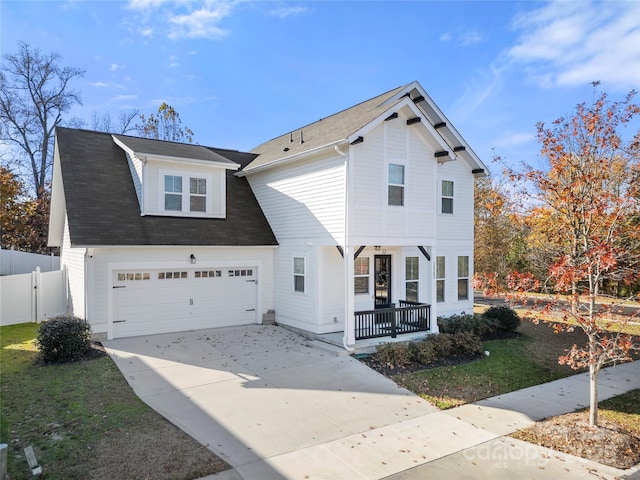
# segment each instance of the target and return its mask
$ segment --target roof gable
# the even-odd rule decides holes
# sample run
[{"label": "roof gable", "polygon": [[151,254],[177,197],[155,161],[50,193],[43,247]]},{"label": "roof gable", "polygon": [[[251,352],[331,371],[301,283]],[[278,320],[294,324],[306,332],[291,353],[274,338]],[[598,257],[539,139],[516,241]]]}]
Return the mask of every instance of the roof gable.
[{"label": "roof gable", "polygon": [[257,158],[242,170],[241,175],[265,168],[329,147],[350,143],[383,120],[391,113],[406,105],[417,111],[422,112],[426,129],[442,147],[440,162],[446,157],[451,160],[461,158],[468,163],[473,172],[480,174],[489,170],[453,126],[417,81],[407,85],[399,87],[318,121],[275,138],[256,147],[251,152],[257,154]]}]

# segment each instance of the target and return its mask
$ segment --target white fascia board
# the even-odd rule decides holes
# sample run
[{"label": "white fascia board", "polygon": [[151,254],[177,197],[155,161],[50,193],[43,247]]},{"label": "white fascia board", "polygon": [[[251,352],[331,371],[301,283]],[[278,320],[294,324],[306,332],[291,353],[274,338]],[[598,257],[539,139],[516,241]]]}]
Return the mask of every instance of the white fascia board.
[{"label": "white fascia board", "polygon": [[51,193],[51,198],[50,213],[48,234],[47,243],[49,247],[61,247],[63,242],[66,205],[58,146],[56,141],[54,148],[54,154],[53,175]]},{"label": "white fascia board", "polygon": [[[418,90],[430,107],[438,118],[432,120],[436,123],[442,122],[446,123],[445,131],[449,132],[452,138],[449,141],[453,143],[457,143],[465,147],[465,152],[469,155],[464,155],[463,158],[468,156],[467,160],[472,162],[476,168],[482,168],[488,173],[489,169],[468,144],[448,119],[418,82],[414,82],[406,89],[410,92],[414,88]],[[427,112],[423,113],[428,116]],[[419,103],[417,108],[420,108]]]},{"label": "white fascia board", "polygon": [[153,161],[177,163],[187,163],[195,165],[220,167],[231,170],[238,170],[241,166],[234,162],[226,163],[228,162],[220,162],[205,160],[201,160],[155,154],[150,154],[142,152],[136,152],[112,135],[113,141],[132,157],[137,159],[143,162],[143,166],[149,160]]},{"label": "white fascia board", "polygon": [[[426,114],[417,107],[413,101],[408,96],[395,104],[370,122],[365,125],[348,137],[348,141],[351,142],[355,140],[360,136],[365,137],[365,135],[375,128],[392,114],[399,111],[405,107],[408,107],[418,117],[422,117]],[[420,123],[434,139],[442,149],[450,152],[451,159],[455,159],[456,156],[453,152],[453,147],[448,144],[431,124],[430,121],[421,121]],[[416,127],[420,128],[417,124]]]},{"label": "white fascia board", "polygon": [[293,161],[303,159],[316,154],[326,149],[333,149],[333,148],[341,145],[348,144],[348,139],[342,139],[337,141],[295,154],[290,156],[284,157],[248,170],[242,170],[234,174],[239,177],[244,177],[250,174],[254,173]]}]

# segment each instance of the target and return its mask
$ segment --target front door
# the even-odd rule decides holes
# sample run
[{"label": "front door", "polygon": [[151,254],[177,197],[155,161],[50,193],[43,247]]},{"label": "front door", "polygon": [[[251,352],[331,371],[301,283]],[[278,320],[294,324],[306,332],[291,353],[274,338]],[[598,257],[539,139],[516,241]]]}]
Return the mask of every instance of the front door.
[{"label": "front door", "polygon": [[375,267],[375,308],[385,308],[390,306],[391,300],[391,255],[375,255],[374,259]]}]

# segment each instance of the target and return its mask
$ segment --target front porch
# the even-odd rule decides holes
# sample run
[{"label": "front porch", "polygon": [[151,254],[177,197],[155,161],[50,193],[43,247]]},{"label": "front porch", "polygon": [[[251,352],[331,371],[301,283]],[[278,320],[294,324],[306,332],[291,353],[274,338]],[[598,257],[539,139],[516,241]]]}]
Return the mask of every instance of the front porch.
[{"label": "front porch", "polygon": [[[355,338],[354,353],[358,354],[371,353],[375,352],[377,345],[384,343],[418,341],[423,339],[433,332],[431,328],[431,305],[401,300],[398,307],[393,304],[373,310],[354,312],[355,326]],[[321,334],[315,337],[319,340],[332,345],[343,347],[343,331],[325,334]]]}]

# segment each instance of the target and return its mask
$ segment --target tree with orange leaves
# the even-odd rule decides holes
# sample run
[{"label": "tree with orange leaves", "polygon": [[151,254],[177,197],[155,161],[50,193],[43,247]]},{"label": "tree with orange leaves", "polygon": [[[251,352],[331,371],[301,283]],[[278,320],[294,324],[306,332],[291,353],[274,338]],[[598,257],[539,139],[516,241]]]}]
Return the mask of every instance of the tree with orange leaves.
[{"label": "tree with orange leaves", "polygon": [[[622,140],[621,129],[640,116],[640,106],[632,102],[635,94],[632,90],[623,101],[610,102],[606,94],[598,95],[591,105],[579,104],[573,117],[557,119],[549,128],[542,123],[537,124],[537,137],[541,147],[541,155],[548,163],[543,169],[524,164],[522,172],[511,172],[512,179],[527,185],[527,203],[535,206],[530,210],[529,221],[534,222],[538,242],[549,244],[546,285],[554,294],[554,300],[546,304],[546,311],[562,312],[562,322],[553,324],[557,330],[581,328],[588,339],[584,346],[575,345],[558,361],[575,369],[588,367],[590,378],[590,425],[598,425],[597,376],[604,365],[629,360],[631,351],[640,348],[631,336],[620,332],[628,317],[619,316],[618,304],[598,304],[597,299],[604,281],[613,281],[637,285],[640,275],[640,131],[629,141]],[[523,298],[532,290],[542,288],[540,283],[530,272],[511,273],[507,282],[511,299]],[[568,295],[569,302],[560,302],[560,294]]]}]

